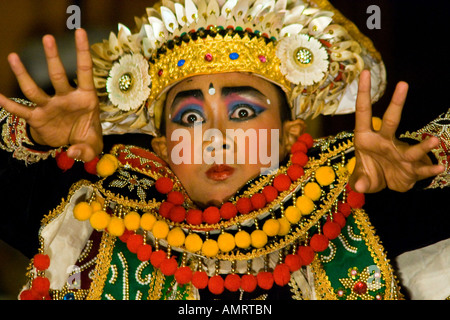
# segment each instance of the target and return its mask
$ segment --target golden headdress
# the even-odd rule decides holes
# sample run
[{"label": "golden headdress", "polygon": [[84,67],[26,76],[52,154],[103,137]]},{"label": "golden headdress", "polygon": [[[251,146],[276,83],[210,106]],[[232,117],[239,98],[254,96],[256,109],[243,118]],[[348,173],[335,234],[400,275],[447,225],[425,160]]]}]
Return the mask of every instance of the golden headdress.
[{"label": "golden headdress", "polygon": [[385,86],[385,69],[379,53],[374,49],[371,41],[360,33],[354,24],[347,20],[326,0],[303,1],[275,0],[163,0],[161,4],[147,9],[146,16],[136,19],[136,33],[120,23],[118,34],[111,33],[109,39],[92,46],[94,67],[94,80],[101,103],[101,118],[105,134],[139,132],[157,135],[166,93],[175,84],[184,79],[195,75],[234,72],[247,72],[263,78],[281,87],[285,92],[292,111],[292,118],[302,118],[354,112],[359,74],[364,69],[370,69],[372,74],[372,97],[375,102],[383,93]]}]

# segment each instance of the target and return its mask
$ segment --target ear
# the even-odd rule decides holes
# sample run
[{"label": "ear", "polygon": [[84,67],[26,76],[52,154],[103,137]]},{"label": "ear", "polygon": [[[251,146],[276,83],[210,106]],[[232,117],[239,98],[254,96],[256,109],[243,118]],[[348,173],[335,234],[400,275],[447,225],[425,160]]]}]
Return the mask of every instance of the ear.
[{"label": "ear", "polygon": [[167,148],[166,142],[166,138],[165,136],[161,136],[159,137],[154,137],[151,142],[152,147],[154,152],[163,160],[168,163]]},{"label": "ear", "polygon": [[306,122],[300,119],[296,119],[296,120],[289,121],[285,121],[283,124],[283,131],[282,142],[281,140],[285,153],[290,152],[292,146],[297,140],[300,135],[304,133],[306,129]]}]

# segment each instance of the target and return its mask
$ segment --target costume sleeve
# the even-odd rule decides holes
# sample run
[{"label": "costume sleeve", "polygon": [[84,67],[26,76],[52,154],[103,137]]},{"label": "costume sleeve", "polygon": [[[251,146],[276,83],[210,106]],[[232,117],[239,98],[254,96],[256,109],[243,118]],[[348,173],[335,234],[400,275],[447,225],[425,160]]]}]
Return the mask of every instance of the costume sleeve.
[{"label": "costume sleeve", "polygon": [[[60,148],[54,148],[39,145],[32,140],[28,125],[25,120],[12,114],[0,107],[0,122],[2,135],[0,141],[0,149],[8,152],[12,154],[13,158],[23,161],[26,164],[32,164],[42,160],[48,159],[50,157],[55,157],[56,153],[62,149]],[[13,99],[17,102],[29,106],[33,106],[33,104],[27,101],[19,99]]]},{"label": "costume sleeve", "polygon": [[35,253],[39,243],[37,236],[42,217],[46,215],[60,203],[61,199],[67,196],[67,192],[73,183],[89,176],[85,171],[82,163],[76,163],[72,169],[64,172],[56,165],[55,155],[59,149],[52,148],[34,143],[30,137],[29,130],[25,120],[9,113],[5,109],[0,109],[0,198],[1,202],[0,217],[0,239],[17,249],[30,258]]},{"label": "costume sleeve", "polygon": [[449,163],[450,159],[450,108],[447,112],[439,116],[439,117],[428,124],[421,129],[414,132],[407,132],[399,137],[401,138],[413,140],[419,142],[423,141],[432,136],[439,138],[440,142],[439,146],[432,150],[431,158],[436,161],[434,162],[444,166],[445,168],[444,172],[435,177],[426,188],[427,189],[443,188],[449,186],[450,186],[450,167]]}]

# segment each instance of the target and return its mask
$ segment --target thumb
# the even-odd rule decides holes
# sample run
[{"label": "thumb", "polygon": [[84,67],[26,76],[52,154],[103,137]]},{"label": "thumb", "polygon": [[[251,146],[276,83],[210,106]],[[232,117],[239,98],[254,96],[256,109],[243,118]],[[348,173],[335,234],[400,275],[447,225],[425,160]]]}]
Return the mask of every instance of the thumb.
[{"label": "thumb", "polygon": [[88,162],[92,160],[98,155],[100,154],[103,147],[102,143],[101,146],[97,145],[93,146],[89,144],[85,143],[79,143],[81,144],[76,144],[69,147],[67,151],[67,155],[71,158],[84,161],[84,162]]}]

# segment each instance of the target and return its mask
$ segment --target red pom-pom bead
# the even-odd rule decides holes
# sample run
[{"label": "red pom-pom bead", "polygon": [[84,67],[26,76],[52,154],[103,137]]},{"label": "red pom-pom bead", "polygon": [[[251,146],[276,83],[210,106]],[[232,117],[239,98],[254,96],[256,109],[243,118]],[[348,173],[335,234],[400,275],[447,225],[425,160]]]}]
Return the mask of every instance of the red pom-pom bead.
[{"label": "red pom-pom bead", "polygon": [[291,161],[292,163],[300,166],[303,167],[306,165],[309,159],[305,152],[296,152],[292,154]]},{"label": "red pom-pom bead", "polygon": [[184,196],[181,192],[175,191],[170,191],[167,196],[167,200],[175,205],[181,205],[183,204],[185,199],[184,200]]},{"label": "red pom-pom bead", "polygon": [[238,212],[244,215],[247,214],[252,211],[252,204],[250,199],[248,198],[242,197],[241,199],[240,197],[236,203],[236,205]]},{"label": "red pom-pom bead", "polygon": [[64,152],[59,153],[56,157],[57,166],[64,171],[66,171],[72,168],[75,162],[75,160],[71,158],[69,158],[66,151],[62,151]]},{"label": "red pom-pom bead", "polygon": [[308,149],[308,148],[305,142],[303,141],[298,141],[294,143],[291,148],[291,152],[292,154],[296,152],[300,152],[307,153]]},{"label": "red pom-pom bead", "polygon": [[126,243],[129,237],[134,234],[134,232],[130,230],[126,229],[125,230],[124,232],[119,238],[122,242]]},{"label": "red pom-pom bead", "polygon": [[239,275],[235,274],[228,274],[225,279],[224,284],[225,288],[230,291],[233,292],[238,291],[241,286],[241,279]]},{"label": "red pom-pom bead", "polygon": [[256,210],[263,208],[266,204],[266,200],[264,195],[260,193],[256,193],[250,198],[252,205],[252,207]]},{"label": "red pom-pom bead", "polygon": [[284,262],[288,267],[290,271],[291,273],[300,269],[302,265],[302,261],[299,255],[295,254],[289,254],[285,257],[285,261]]},{"label": "red pom-pom bead", "polygon": [[224,282],[223,278],[219,275],[214,275],[216,276],[211,277],[208,282],[208,288],[210,292],[216,295],[223,293],[224,289]]},{"label": "red pom-pom bead", "polygon": [[290,271],[289,267],[285,264],[281,263],[283,264],[278,264],[275,268],[273,272],[273,278],[275,283],[280,286],[283,286],[289,283],[291,275],[290,276]]},{"label": "red pom-pom bead", "polygon": [[173,188],[173,183],[171,179],[166,177],[160,177],[162,178],[158,178],[155,184],[155,189],[156,187],[157,191],[163,194],[166,194],[170,192]]},{"label": "red pom-pom bead", "polygon": [[174,275],[178,267],[178,265],[176,259],[173,257],[169,258],[167,258],[162,261],[160,267],[161,272],[165,275],[168,276]]},{"label": "red pom-pom bead", "polygon": [[143,236],[139,234],[133,234],[129,236],[127,242],[127,247],[129,251],[136,254],[139,248],[139,247],[143,245]]},{"label": "red pom-pom bead", "polygon": [[304,266],[311,264],[314,259],[315,255],[315,253],[313,249],[309,246],[300,246],[297,253],[300,257],[303,265],[306,265]]},{"label": "red pom-pom bead", "polygon": [[359,193],[354,191],[350,191],[347,196],[347,201],[349,205],[353,208],[362,208],[365,202],[365,196],[363,193]]},{"label": "red pom-pom bead", "polygon": [[137,258],[142,262],[150,260],[152,253],[152,248],[150,245],[146,244],[138,247],[137,252]]},{"label": "red pom-pom bead", "polygon": [[220,212],[220,211],[217,207],[211,206],[210,206],[203,211],[203,221],[207,223],[208,224],[215,224],[219,222],[221,217]]},{"label": "red pom-pom bead", "polygon": [[85,171],[91,174],[96,175],[97,175],[97,164],[99,161],[99,157],[95,157],[93,160],[84,163],[84,167]]},{"label": "red pom-pom bead", "polygon": [[351,206],[347,203],[342,202],[338,202],[338,208],[337,208],[339,212],[340,212],[345,216],[343,217],[348,217],[351,213]]},{"label": "red pom-pom bead", "polygon": [[262,289],[266,290],[270,290],[272,288],[274,281],[273,274],[269,272],[265,271],[262,271],[257,274],[257,280],[258,286]]},{"label": "red pom-pom bead", "polygon": [[305,143],[308,149],[312,147],[314,143],[314,141],[313,137],[309,134],[307,133],[303,133],[297,140],[297,141],[301,141]]},{"label": "red pom-pom bead", "polygon": [[48,269],[48,268],[50,264],[50,259],[48,255],[44,254],[37,254],[34,256],[33,263],[35,267],[38,271],[42,271]]},{"label": "red pom-pom bead", "polygon": [[278,192],[276,188],[272,186],[267,186],[263,188],[262,193],[265,197],[266,198],[266,202],[269,203],[276,199],[278,196]]},{"label": "red pom-pom bead", "polygon": [[25,290],[20,293],[19,299],[22,300],[42,300],[42,296],[36,292],[30,289],[31,290]]},{"label": "red pom-pom bead", "polygon": [[170,210],[174,207],[174,204],[170,202],[169,202],[166,201],[161,203],[158,213],[160,213],[158,214],[165,218],[169,218],[170,214]]},{"label": "red pom-pom bead", "polygon": [[248,274],[246,274],[242,276],[241,281],[241,287],[243,291],[248,292],[252,292],[256,289],[258,282],[257,283],[257,279],[254,275]]},{"label": "red pom-pom bead", "polygon": [[157,250],[159,251],[154,251],[151,256],[150,259],[151,264],[156,268],[159,268],[164,260],[166,259],[167,254],[162,250]]},{"label": "red pom-pom bead", "polygon": [[220,214],[222,218],[222,219],[229,220],[235,217],[236,216],[238,211],[236,207],[233,203],[229,202],[227,202],[223,204],[220,209]]},{"label": "red pom-pom bead", "polygon": [[203,220],[203,213],[201,210],[195,209],[190,209],[186,214],[186,222],[189,224],[194,225],[198,225],[202,224]]},{"label": "red pom-pom bead", "polygon": [[169,212],[169,219],[174,222],[179,223],[183,222],[185,220],[186,216],[186,211],[184,207],[178,205],[174,205]]},{"label": "red pom-pom bead", "polygon": [[323,229],[323,233],[328,239],[332,240],[338,237],[341,232],[341,228],[339,224],[336,222],[332,221],[328,221],[324,224]]},{"label": "red pom-pom bead", "polygon": [[281,174],[276,177],[275,177],[273,181],[273,186],[278,190],[276,191],[282,192],[288,190],[291,184],[291,180],[290,180],[289,176],[288,176],[284,174]]},{"label": "red pom-pom bead", "polygon": [[[334,213],[333,214],[333,221],[337,223],[340,227],[342,229],[346,224],[346,219],[342,213],[338,211]],[[327,219],[327,221],[331,221],[329,216]]]},{"label": "red pom-pom bead", "polygon": [[304,169],[300,166],[296,164],[293,164],[287,169],[287,173],[291,180],[294,181],[295,181],[304,175]]},{"label": "red pom-pom bead", "polygon": [[183,285],[190,282],[193,276],[192,270],[188,266],[184,266],[177,269],[174,275],[175,279],[178,283],[178,284]]},{"label": "red pom-pom bead", "polygon": [[209,280],[209,278],[205,271],[196,271],[193,275],[192,280],[192,284],[198,289],[203,289],[207,287]]},{"label": "red pom-pom bead", "polygon": [[310,240],[310,245],[312,249],[316,252],[321,252],[328,248],[329,240],[325,235],[321,234],[316,234],[312,236]]},{"label": "red pom-pom bead", "polygon": [[32,285],[32,290],[36,292],[38,294],[42,296],[43,296],[47,295],[50,288],[50,282],[48,278],[42,277],[37,277],[33,280]]}]

